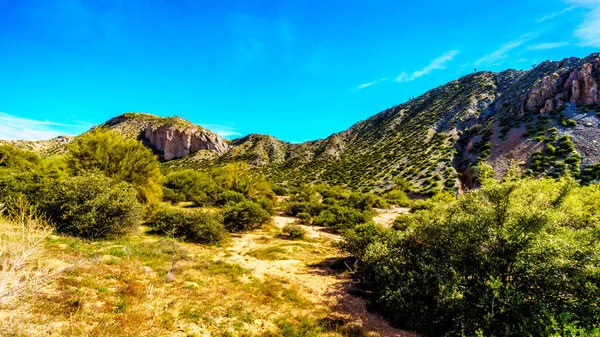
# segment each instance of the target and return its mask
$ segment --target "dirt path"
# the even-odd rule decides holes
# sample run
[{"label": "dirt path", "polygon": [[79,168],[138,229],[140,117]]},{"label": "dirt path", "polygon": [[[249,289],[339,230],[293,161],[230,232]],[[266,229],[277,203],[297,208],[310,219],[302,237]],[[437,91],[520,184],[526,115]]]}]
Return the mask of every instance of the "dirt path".
[{"label": "dirt path", "polygon": [[[333,266],[345,257],[331,244],[342,239],[339,235],[328,233],[322,228],[311,226],[303,226],[307,231],[308,241],[294,241],[284,240],[275,236],[269,237],[267,233],[263,231],[238,235],[233,238],[233,244],[218,258],[235,263],[248,270],[252,271],[254,277],[263,278],[272,276],[289,280],[300,287],[305,297],[317,305],[322,305],[328,307],[337,315],[368,332],[370,336],[394,337],[399,336],[416,336],[415,333],[393,328],[379,315],[366,310],[366,302],[364,298],[353,295],[349,292],[353,286],[348,274]],[[298,245],[307,250],[293,252],[281,259],[259,259],[252,256],[252,252],[277,247],[285,247]],[[272,223],[278,228],[294,222],[294,218],[275,216]]]},{"label": "dirt path", "polygon": [[387,227],[391,227],[394,221],[399,215],[406,214],[410,213],[410,208],[400,207],[396,206],[388,209],[375,209],[376,214],[373,221],[383,226]]}]

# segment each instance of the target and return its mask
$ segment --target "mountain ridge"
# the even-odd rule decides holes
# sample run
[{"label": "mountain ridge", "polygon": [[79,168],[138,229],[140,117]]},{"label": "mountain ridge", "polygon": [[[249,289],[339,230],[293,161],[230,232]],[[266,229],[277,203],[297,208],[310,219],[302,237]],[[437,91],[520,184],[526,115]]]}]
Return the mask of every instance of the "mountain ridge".
[{"label": "mountain ridge", "polygon": [[[472,73],[437,87],[414,99],[392,107],[354,124],[348,129],[320,139],[297,144],[286,142],[269,135],[253,134],[231,140],[226,140],[207,129],[179,117],[160,117],[148,114],[128,113],[115,117],[97,127],[113,129],[127,138],[137,138],[152,148],[163,159],[166,170],[182,167],[204,168],[233,161],[243,160],[262,170],[275,181],[284,184],[303,182],[321,182],[365,189],[384,188],[390,185],[395,177],[406,178],[419,192],[432,193],[444,189],[467,189],[473,187],[473,168],[480,160],[490,163],[499,174],[503,174],[513,162],[519,164],[530,174],[559,176],[567,172],[584,178],[600,161],[600,139],[599,120],[594,111],[600,111],[598,88],[600,80],[600,53],[583,58],[570,57],[559,61],[546,61],[530,70],[506,70],[498,73],[486,71]],[[585,179],[594,180],[600,177],[590,176]]]}]

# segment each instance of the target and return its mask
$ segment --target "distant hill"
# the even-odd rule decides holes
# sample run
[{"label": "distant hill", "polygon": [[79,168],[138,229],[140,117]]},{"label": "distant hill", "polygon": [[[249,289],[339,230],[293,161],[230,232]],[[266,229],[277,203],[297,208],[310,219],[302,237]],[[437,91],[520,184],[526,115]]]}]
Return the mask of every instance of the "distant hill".
[{"label": "distant hill", "polygon": [[271,136],[254,134],[228,141],[206,129],[178,117],[163,118],[148,114],[128,113],[114,118],[99,126],[115,130],[126,137],[139,139],[158,153],[167,170],[181,167],[202,168],[239,160],[244,160],[261,169],[274,180],[281,183],[316,182],[344,185],[354,188],[382,188],[390,185],[394,177],[404,177],[422,192],[430,193],[444,189],[471,188],[472,167],[479,161],[488,161],[500,175],[513,163],[523,166],[529,174],[559,176],[568,172],[587,181],[600,178],[600,141],[600,97],[597,89],[600,78],[600,54],[593,54],[585,58],[569,58],[558,62],[547,61],[528,71],[507,70],[499,73],[479,72],[468,75],[434,89],[419,97],[386,110],[354,125],[346,131],[334,134],[325,139],[298,144],[287,143]]}]

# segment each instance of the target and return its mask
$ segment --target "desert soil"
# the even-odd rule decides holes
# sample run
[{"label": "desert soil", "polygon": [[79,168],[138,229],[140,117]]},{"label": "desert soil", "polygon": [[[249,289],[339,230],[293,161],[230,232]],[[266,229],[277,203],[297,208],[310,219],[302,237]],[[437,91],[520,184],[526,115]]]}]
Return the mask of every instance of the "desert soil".
[{"label": "desert soil", "polygon": [[[314,261],[309,261],[293,258],[293,253],[289,258],[273,260],[258,259],[250,255],[253,251],[263,249],[271,245],[262,234],[242,234],[233,238],[233,243],[221,256],[225,261],[238,264],[242,267],[253,272],[255,277],[262,278],[266,276],[272,276],[289,280],[301,285],[302,289],[315,304],[328,307],[345,320],[360,327],[371,336],[391,337],[402,336],[418,336],[415,332],[405,331],[391,327],[386,320],[376,313],[367,310],[365,298],[353,295],[354,286],[348,272],[341,272],[332,266],[332,262],[345,257],[337,250],[332,250],[331,246],[342,239],[339,235],[331,233],[324,227],[299,225],[307,232],[307,240],[316,250],[324,246],[322,258]],[[378,210],[376,221],[386,226],[391,226],[395,217],[408,211],[404,208],[397,208],[389,210]],[[281,216],[275,216],[272,221],[276,228],[282,228],[287,224],[294,223],[296,218]],[[351,266],[344,266],[349,270]]]}]

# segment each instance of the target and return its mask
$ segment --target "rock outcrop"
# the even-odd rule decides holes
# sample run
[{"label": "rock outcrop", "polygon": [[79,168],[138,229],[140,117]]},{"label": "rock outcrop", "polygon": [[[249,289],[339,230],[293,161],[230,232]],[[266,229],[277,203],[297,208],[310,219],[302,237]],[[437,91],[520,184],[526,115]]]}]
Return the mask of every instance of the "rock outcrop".
[{"label": "rock outcrop", "polygon": [[217,135],[205,129],[193,128],[187,128],[181,129],[176,126],[165,124],[158,127],[149,127],[144,130],[144,141],[160,153],[162,160],[169,160],[181,158],[200,150],[208,150],[214,152],[220,156],[227,152],[229,147],[225,141]]},{"label": "rock outcrop", "polygon": [[524,102],[524,111],[538,111],[543,114],[558,110],[567,102],[582,105],[591,105],[598,104],[600,100],[598,89],[598,83],[600,76],[600,56],[595,55],[587,58],[573,68],[563,67],[558,68],[554,73],[545,76],[540,80],[533,84],[526,94]]},{"label": "rock outcrop", "polygon": [[586,105],[596,104],[600,101],[598,94],[598,85],[594,76],[594,68],[597,69],[600,65],[600,61],[598,58],[595,63],[586,63],[579,69],[572,71],[567,80],[564,88],[567,94],[570,94],[570,102]]}]

